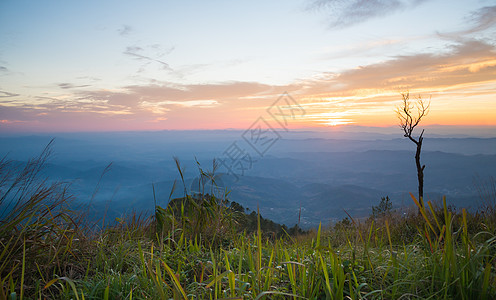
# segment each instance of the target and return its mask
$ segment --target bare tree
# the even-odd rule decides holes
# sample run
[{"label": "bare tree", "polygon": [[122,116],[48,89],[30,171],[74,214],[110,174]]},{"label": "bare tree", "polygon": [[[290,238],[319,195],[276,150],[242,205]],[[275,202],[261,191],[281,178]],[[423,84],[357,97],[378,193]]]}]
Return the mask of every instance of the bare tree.
[{"label": "bare tree", "polygon": [[403,101],[401,105],[397,107],[396,111],[400,122],[399,126],[404,132],[404,136],[410,139],[416,146],[415,160],[416,164],[418,181],[418,196],[420,204],[423,206],[423,196],[424,174],[425,165],[421,165],[420,158],[422,146],[424,130],[423,129],[418,137],[414,137],[414,131],[415,129],[421,121],[423,117],[427,116],[430,105],[430,98],[428,102],[419,95],[415,100],[415,104],[411,102],[409,92],[402,94]]}]

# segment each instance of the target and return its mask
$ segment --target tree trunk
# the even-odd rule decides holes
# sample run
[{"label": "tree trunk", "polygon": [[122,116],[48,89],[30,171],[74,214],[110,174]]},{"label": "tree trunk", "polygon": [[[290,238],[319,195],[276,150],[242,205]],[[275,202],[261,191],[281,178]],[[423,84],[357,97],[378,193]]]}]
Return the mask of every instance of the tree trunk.
[{"label": "tree trunk", "polygon": [[416,144],[417,146],[415,158],[417,171],[418,181],[418,194],[419,202],[422,207],[424,206],[423,199],[423,192],[424,174],[423,172],[425,168],[425,165],[422,166],[420,161],[420,157],[423,139],[422,135],[421,137],[420,135],[419,140]]}]

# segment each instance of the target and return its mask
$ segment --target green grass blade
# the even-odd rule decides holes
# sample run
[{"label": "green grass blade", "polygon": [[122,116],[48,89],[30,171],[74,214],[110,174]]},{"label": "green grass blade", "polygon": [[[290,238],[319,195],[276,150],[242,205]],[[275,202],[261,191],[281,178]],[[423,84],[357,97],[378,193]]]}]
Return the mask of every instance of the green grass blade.
[{"label": "green grass blade", "polygon": [[161,259],[160,260],[161,262],[164,267],[171,278],[175,287],[180,293],[182,295],[183,299],[188,300],[186,293],[180,283],[179,280],[176,275],[168,265]]}]

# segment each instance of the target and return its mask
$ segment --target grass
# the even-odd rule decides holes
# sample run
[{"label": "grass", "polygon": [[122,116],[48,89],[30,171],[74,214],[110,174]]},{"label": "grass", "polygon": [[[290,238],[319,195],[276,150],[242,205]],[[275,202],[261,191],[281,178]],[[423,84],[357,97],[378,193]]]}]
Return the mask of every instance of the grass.
[{"label": "grass", "polygon": [[[1,179],[0,268],[0,299],[282,299],[494,299],[496,295],[496,245],[494,209],[473,213],[448,207],[446,200],[437,205],[427,201],[425,208],[412,194],[413,210],[404,216],[393,212],[364,220],[356,220],[350,217],[328,228],[321,227],[304,235],[276,237],[263,230],[259,213],[256,230],[245,232],[239,223],[240,217],[221,199],[202,194],[194,197],[185,192],[184,198],[174,200],[165,208],[156,206],[155,216],[132,215],[96,232],[68,206],[71,200],[63,185],[38,181],[37,176],[49,153],[48,147],[41,156],[14,171],[10,162],[4,159],[0,162]],[[214,172],[199,168],[201,176],[212,176]]]}]

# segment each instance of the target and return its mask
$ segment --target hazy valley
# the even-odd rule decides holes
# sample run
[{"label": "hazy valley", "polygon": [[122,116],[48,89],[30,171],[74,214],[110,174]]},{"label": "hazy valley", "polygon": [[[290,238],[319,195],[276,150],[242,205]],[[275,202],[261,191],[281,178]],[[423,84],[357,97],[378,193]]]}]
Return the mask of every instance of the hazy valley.
[{"label": "hazy valley", "polygon": [[[97,217],[105,214],[112,219],[134,210],[152,213],[154,208],[153,183],[156,202],[166,207],[175,179],[178,183],[172,197],[181,197],[185,192],[172,156],[177,156],[185,170],[186,187],[189,193],[197,189],[193,180],[199,176],[196,159],[204,170],[210,170],[213,158],[222,159],[234,141],[251,159],[245,161],[244,169],[234,176],[222,165],[218,168],[218,190],[230,190],[228,198],[254,211],[259,207],[263,216],[288,225],[296,224],[300,215],[300,225],[307,228],[339,220],[346,216],[345,210],[354,217],[369,216],[371,206],[377,204],[383,196],[389,196],[395,208],[411,206],[410,192],[416,194],[417,186],[413,144],[399,135],[391,134],[336,132],[324,135],[313,132],[298,132],[286,133],[261,157],[242,137],[243,131],[227,130],[223,131],[177,131],[122,133],[86,133],[20,136],[4,136],[0,138],[1,154],[20,163],[39,154],[53,137],[52,155],[42,174],[50,179],[70,183],[70,192],[74,194],[76,203],[90,204]],[[426,164],[425,179],[426,199],[437,201],[446,195],[449,203],[459,207],[476,208],[480,203],[479,187],[496,174],[496,138],[453,137],[433,134],[431,139],[427,132],[422,160]],[[110,168],[103,172],[111,162]]]}]

